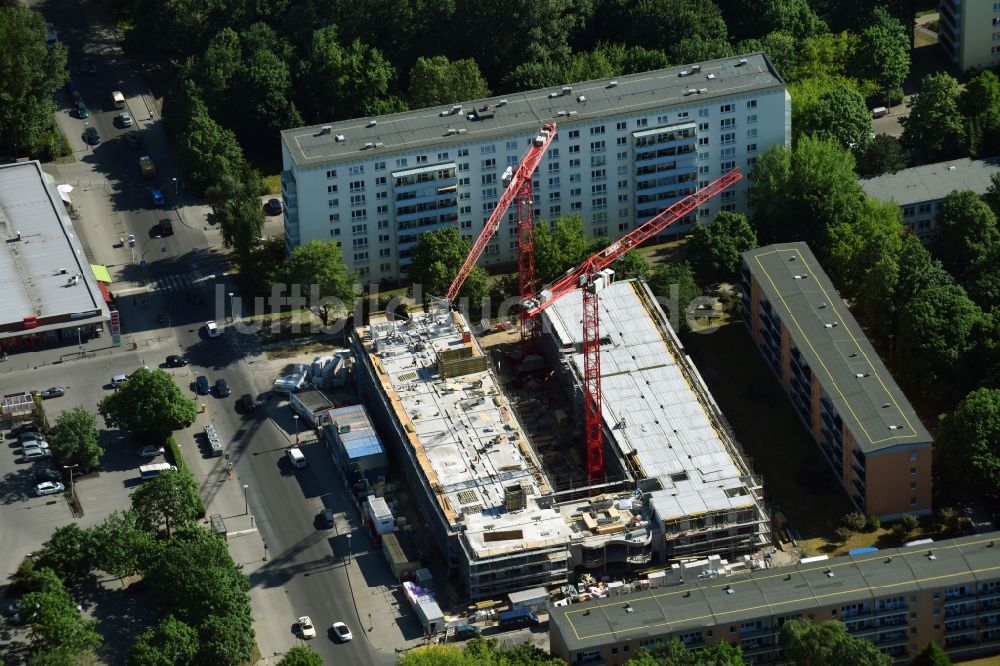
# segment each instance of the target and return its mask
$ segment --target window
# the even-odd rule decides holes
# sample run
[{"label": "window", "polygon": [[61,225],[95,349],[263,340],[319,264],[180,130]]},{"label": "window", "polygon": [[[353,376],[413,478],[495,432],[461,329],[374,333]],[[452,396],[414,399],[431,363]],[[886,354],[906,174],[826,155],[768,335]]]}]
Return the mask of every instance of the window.
[{"label": "window", "polygon": [[604,180],[606,176],[606,173],[605,169],[596,169],[591,171],[591,176],[592,180],[598,180],[596,181]]},{"label": "window", "polygon": [[389,209],[388,205],[384,204],[377,206],[377,214],[384,215],[384,214],[388,214]]},{"label": "window", "polygon": [[559,215],[561,212],[561,205],[552,205],[554,206],[550,206],[550,216],[554,217]]},{"label": "window", "polygon": [[367,251],[363,252],[359,252],[354,254],[354,262],[368,261],[368,252]]},{"label": "window", "polygon": [[616,145],[622,146],[627,145],[627,137],[623,136],[622,137],[618,137],[616,141]]},{"label": "window", "polygon": [[548,179],[548,184],[549,188],[555,189],[561,187],[561,181],[560,177],[553,177]]},{"label": "window", "polygon": [[517,150],[517,141],[513,140],[508,140],[505,144],[505,149],[508,151],[513,151]]},{"label": "window", "polygon": [[736,167],[735,161],[725,161],[720,164],[721,171],[730,171]]},{"label": "window", "polygon": [[724,129],[731,128],[735,126],[735,118],[725,118],[720,121],[720,128]]},{"label": "window", "polygon": [[746,120],[747,124],[756,124],[757,122],[757,115],[755,114],[751,114],[746,117]]},{"label": "window", "polygon": [[495,153],[496,149],[495,144],[487,144],[489,145],[484,145],[480,147],[481,154],[491,154]]},{"label": "window", "polygon": [[340,214],[338,213],[333,213],[329,215],[329,221],[332,222],[339,222],[340,218]]},{"label": "window", "polygon": [[706,137],[699,137],[698,140],[698,145],[701,146],[705,146],[709,145],[710,140],[709,137],[705,136]]},{"label": "window", "polygon": [[592,208],[595,210],[601,210],[607,208],[607,201],[606,197],[601,197],[592,199]]},{"label": "window", "polygon": [[[749,169],[756,165],[757,161],[757,157],[755,156],[747,159],[747,163]],[[747,193],[749,196],[750,192],[750,188],[748,188]]]},{"label": "window", "polygon": [[570,196],[577,197],[581,195],[581,188],[572,188],[570,192]]},{"label": "window", "polygon": [[701,161],[708,161],[709,157],[709,152],[707,151],[703,151],[705,152],[699,152],[698,155],[698,159]]},{"label": "window", "polygon": [[915,467],[911,467],[910,470],[910,474],[912,475],[916,475],[917,473],[917,468]]},{"label": "window", "polygon": [[483,170],[491,168],[495,168],[496,164],[495,158],[489,158],[481,161],[481,167]]},{"label": "window", "polygon": [[686,112],[682,112],[678,113],[678,119],[686,119],[689,117],[689,113],[685,111]]},{"label": "window", "polygon": [[352,181],[349,185],[351,192],[363,191],[365,189],[365,185],[364,181]]},{"label": "window", "polygon": [[468,177],[465,177],[458,179],[458,182],[459,186],[468,186],[470,183],[470,178]]},{"label": "window", "polygon": [[618,189],[624,189],[628,187],[628,181],[626,180],[619,180],[618,182],[617,180],[617,185]]},{"label": "window", "polygon": [[709,209],[705,208],[701,208],[703,209],[699,209],[699,217],[703,217],[707,218],[708,217],[710,213]]},{"label": "window", "polygon": [[699,109],[699,111],[698,115],[703,118],[708,117],[710,112],[708,108],[701,108],[703,109]]},{"label": "window", "polygon": [[547,166],[548,173],[552,174],[559,173],[560,169],[559,163],[549,163]]},{"label": "window", "polygon": [[601,194],[605,194],[607,190],[607,185],[604,183],[592,185],[592,195]]},{"label": "window", "polygon": [[385,176],[381,176],[376,178],[375,183],[376,186],[383,186],[387,184],[387,179]]},{"label": "window", "polygon": [[746,108],[749,109],[753,109],[757,108],[757,100],[753,99],[746,101]]},{"label": "window", "polygon": [[437,160],[448,160],[449,158],[449,153],[447,152],[439,152],[441,153],[437,153]]},{"label": "window", "polygon": [[378,242],[383,243],[391,242],[390,241],[390,236],[387,234],[379,234],[378,238]]},{"label": "window", "polygon": [[590,133],[593,137],[593,135],[605,134],[605,128],[604,124],[599,126],[594,126],[590,128]]},{"label": "window", "polygon": [[338,190],[338,186],[335,184],[331,185],[328,185],[328,193],[336,193]]},{"label": "window", "polygon": [[495,198],[497,195],[497,187],[491,187],[489,188],[484,188],[482,191],[482,198]]},{"label": "window", "polygon": [[561,192],[559,191],[549,192],[549,200],[552,201],[559,201],[561,198]]},{"label": "window", "polygon": [[328,170],[326,173],[326,177],[329,179],[336,178],[337,176],[337,171],[335,170]]},{"label": "window", "polygon": [[395,160],[395,164],[397,168],[403,167],[407,167],[408,162],[407,158],[398,158]]},{"label": "window", "polygon": [[468,156],[469,152],[468,148],[462,148],[457,151],[457,155],[460,157]]},{"label": "window", "polygon": [[721,159],[731,158],[735,156],[735,150],[734,146],[729,148],[724,148],[721,152]]},{"label": "window", "polygon": [[577,183],[581,181],[581,176],[578,172],[577,174],[571,174],[569,180],[569,182],[573,183]]},{"label": "window", "polygon": [[328,200],[328,207],[332,208],[334,207],[338,207],[339,205],[339,199],[337,198],[333,198]]},{"label": "window", "polygon": [[722,145],[730,145],[735,143],[735,136],[736,136],[735,132],[731,132],[727,133],[721,134],[720,141]]},{"label": "window", "polygon": [[735,105],[731,104],[720,105],[720,113],[732,113],[734,110],[734,106]]},{"label": "window", "polygon": [[339,236],[341,231],[339,228],[335,228],[330,230],[330,235],[333,236]]},{"label": "window", "polygon": [[630,215],[630,209],[628,208],[619,208],[619,210],[618,214],[619,218],[628,218]]},{"label": "window", "polygon": [[757,151],[757,145],[756,143],[752,143],[747,145],[746,150],[747,153],[753,153]]},{"label": "window", "polygon": [[366,220],[367,216],[367,209],[357,209],[352,211],[351,212],[351,216],[352,222],[362,221]]},{"label": "window", "polygon": [[617,156],[617,160],[623,160],[627,159],[627,152],[618,152],[616,158]]},{"label": "window", "polygon": [[469,163],[460,163],[458,166],[458,171],[461,172],[469,170]]},{"label": "window", "polygon": [[579,168],[581,165],[581,160],[578,158],[574,158],[569,160],[569,168]]},{"label": "window", "polygon": [[620,165],[617,170],[618,175],[626,175],[628,172],[628,166],[626,165]]},{"label": "window", "polygon": [[481,175],[481,185],[488,185],[495,184],[497,180],[496,173],[490,173]]},{"label": "window", "polygon": [[466,206],[462,206],[460,209],[460,214],[464,215],[469,214],[471,214],[471,206],[467,205]]},{"label": "window", "polygon": [[553,160],[558,159],[559,155],[559,148],[550,148],[547,153],[549,159]]},{"label": "window", "polygon": [[616,128],[618,131],[622,131],[627,129],[627,121],[618,121],[616,124]]},{"label": "window", "polygon": [[428,157],[424,155],[421,155],[416,157],[417,164],[426,164],[428,161]]},{"label": "window", "polygon": [[720,211],[727,212],[735,212],[736,210],[736,205],[734,204],[725,204],[720,207]]},{"label": "window", "polygon": [[591,167],[596,167],[603,166],[606,162],[606,157],[602,155],[598,155],[596,156],[591,156],[590,161]]},{"label": "window", "polygon": [[995,55],[1000,54],[1000,46],[992,46],[991,49],[991,55]]},{"label": "window", "polygon": [[350,206],[358,206],[365,205],[366,200],[366,196],[363,194],[358,194],[350,196]]},{"label": "window", "polygon": [[362,249],[368,247],[368,238],[364,237],[359,238],[353,238],[353,247],[356,249]]},{"label": "window", "polygon": [[698,125],[698,130],[699,132],[708,131],[709,129],[709,123],[707,122],[700,122]]},{"label": "window", "polygon": [[356,175],[362,175],[364,172],[364,165],[357,165],[349,167],[349,174],[353,176]]},{"label": "window", "polygon": [[389,227],[389,220],[385,219],[378,221],[378,229],[388,229]]},{"label": "window", "polygon": [[570,145],[567,151],[571,154],[579,153],[580,151],[580,146],[578,145]]},{"label": "window", "polygon": [[568,138],[570,139],[579,138],[579,130],[570,130],[568,134]]},{"label": "window", "polygon": [[747,130],[747,138],[749,139],[753,139],[757,137],[757,130],[756,128],[752,128]]},{"label": "window", "polygon": [[646,127],[648,123],[648,120],[644,118],[641,118],[636,120],[636,126],[639,127]]}]

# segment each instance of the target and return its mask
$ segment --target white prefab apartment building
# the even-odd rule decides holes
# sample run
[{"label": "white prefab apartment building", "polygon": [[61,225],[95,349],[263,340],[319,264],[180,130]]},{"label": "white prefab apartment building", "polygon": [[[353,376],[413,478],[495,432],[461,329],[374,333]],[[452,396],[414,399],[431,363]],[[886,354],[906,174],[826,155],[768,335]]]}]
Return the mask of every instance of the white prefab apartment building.
[{"label": "white prefab apartment building", "polygon": [[1000,64],[1000,2],[992,0],[939,0],[938,40],[947,57],[962,72],[972,69],[982,69],[994,67]]},{"label": "white prefab apartment building", "polygon": [[[762,52],[651,72],[592,81],[389,115],[282,131],[284,218],[287,250],[314,239],[340,241],[347,265],[357,270],[364,284],[404,279],[415,246],[423,232],[454,225],[471,241],[480,233],[502,192],[502,175],[507,166],[516,166],[542,125],[556,121],[559,130],[533,180],[535,218],[552,221],[568,213],[581,215],[591,236],[619,237],[686,195],[737,166],[747,172],[759,155],[775,145],[790,145],[791,109],[785,82]],[[745,211],[747,181],[741,181],[672,229],[671,233],[687,231],[697,221],[709,221],[721,210]],[[488,265],[516,260],[516,213],[512,210],[480,263]]]}]

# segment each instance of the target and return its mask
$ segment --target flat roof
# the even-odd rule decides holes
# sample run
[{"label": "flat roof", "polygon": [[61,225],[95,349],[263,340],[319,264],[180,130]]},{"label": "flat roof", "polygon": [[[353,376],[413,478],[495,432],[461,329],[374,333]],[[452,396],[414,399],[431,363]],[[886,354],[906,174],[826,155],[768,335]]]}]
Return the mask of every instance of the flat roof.
[{"label": "flat roof", "polygon": [[[0,237],[4,241],[0,256],[0,290],[3,306],[0,310],[0,324],[21,323],[25,317],[47,318],[57,316],[72,318],[72,322],[33,329],[38,331],[72,325],[88,324],[109,319],[110,314],[61,198],[55,188],[48,181],[38,160],[0,165]],[[73,317],[77,313],[91,312],[100,310],[97,316]],[[24,334],[22,329],[0,335],[4,337]],[[80,275],[76,284],[69,284],[70,278]]]},{"label": "flat roof", "polygon": [[985,159],[975,159],[965,158],[914,167],[883,175],[858,180],[868,197],[885,201],[894,200],[902,206],[943,199],[954,190],[971,190],[980,195],[985,194],[991,183],[991,177],[1000,170],[1000,157]]},{"label": "flat roof", "polygon": [[[459,314],[440,311],[394,322],[377,313],[368,325],[358,329],[376,369],[376,376],[408,438],[414,457],[452,531],[462,524],[461,537],[477,557],[485,558],[526,549],[564,545],[572,532],[557,510],[539,507],[535,498],[551,493],[549,483],[500,386],[490,369],[444,379],[437,370],[438,352],[469,348],[474,356],[484,354],[477,341],[463,342],[462,331],[466,324]],[[505,509],[504,487],[519,483],[526,489],[527,508],[512,512]]]},{"label": "flat roof", "polygon": [[[456,106],[451,104],[387,115],[341,121],[329,124],[330,132],[322,132],[326,124],[284,130],[280,136],[297,168],[317,168],[336,163],[377,159],[381,155],[404,151],[412,152],[428,146],[464,145],[516,134],[532,135],[542,124],[554,121],[568,125],[591,122],[597,118],[638,113],[674,105],[695,105],[714,99],[785,86],[784,81],[762,52],[701,62],[699,71],[691,71],[691,66],[680,66],[654,71],[616,77],[617,85],[612,86],[608,78],[572,84],[572,94],[562,95],[562,86],[496,96],[461,103],[462,112],[443,116],[442,112]],[[467,114],[487,106],[496,114],[490,119],[468,120]],[[366,148],[366,144],[382,144],[376,148]],[[576,113],[572,116],[560,116],[560,112]],[[704,91],[692,95],[691,89]],[[691,74],[681,76],[686,69]]]},{"label": "flat roof", "polygon": [[768,245],[742,254],[743,259],[779,318],[783,321],[792,341],[824,388],[831,401],[863,452],[867,454],[899,446],[931,445],[931,437],[856,321],[829,278],[805,242]]},{"label": "flat roof", "polygon": [[329,428],[338,428],[337,437],[341,441],[348,459],[353,459],[384,453],[384,449],[380,440],[372,425],[367,411],[363,405],[350,405],[328,410]]},{"label": "flat roof", "polygon": [[[748,507],[756,503],[747,485],[745,464],[735,462],[700,396],[703,387],[694,387],[680,365],[687,362],[672,351],[681,346],[668,344],[668,322],[653,320],[649,306],[656,303],[642,282],[631,280],[612,283],[600,293],[600,333],[605,342],[601,346],[602,419],[620,457],[635,454],[646,477],[658,479],[662,489],[649,493],[652,509],[664,520],[709,512]],[[583,377],[582,332],[582,293],[576,289],[543,311],[562,346],[573,346],[568,358]]]},{"label": "flat roof", "polygon": [[762,570],[720,578],[686,580],[678,584],[675,573],[667,575],[668,585],[550,609],[550,631],[559,631],[570,651],[593,649],[611,643],[638,641],[722,625],[730,625],[760,618],[786,616],[808,612],[814,609],[902,596],[918,590],[940,589],[967,583],[1000,579],[1000,548],[992,547],[1000,531],[917,546],[885,549],[878,552],[843,556],[821,562]]}]

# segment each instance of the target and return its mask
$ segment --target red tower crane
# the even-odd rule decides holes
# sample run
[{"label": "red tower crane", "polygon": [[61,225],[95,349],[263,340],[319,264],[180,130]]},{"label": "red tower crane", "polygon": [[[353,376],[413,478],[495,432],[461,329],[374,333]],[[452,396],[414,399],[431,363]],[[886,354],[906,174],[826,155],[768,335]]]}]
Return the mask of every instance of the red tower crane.
[{"label": "red tower crane", "polygon": [[599,273],[626,253],[660,232],[741,179],[739,169],[734,170],[673,204],[658,215],[586,260],[583,264],[569,271],[540,294],[543,300],[529,299],[522,301],[522,309],[526,317],[533,318],[564,295],[579,287],[583,290],[583,328],[585,433],[587,452],[588,479],[594,480],[604,476],[603,443],[601,405],[600,337],[598,306],[598,295],[603,283]]},{"label": "red tower crane", "polygon": [[[556,136],[556,123],[550,123],[542,126],[524,157],[516,169],[508,168],[503,177],[505,189],[490,217],[448,290],[446,298],[449,303],[453,303],[466,279],[496,233],[509,207],[516,198],[517,202],[519,255],[519,286],[522,300],[534,296],[535,288],[533,245],[532,177],[546,151]],[[521,322],[522,340],[533,334],[527,318],[522,311]]]}]

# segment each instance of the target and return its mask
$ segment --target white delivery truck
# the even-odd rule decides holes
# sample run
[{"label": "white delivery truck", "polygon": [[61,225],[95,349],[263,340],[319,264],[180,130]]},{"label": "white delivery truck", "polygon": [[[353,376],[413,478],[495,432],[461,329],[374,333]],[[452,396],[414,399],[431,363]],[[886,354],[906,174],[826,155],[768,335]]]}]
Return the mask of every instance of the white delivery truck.
[{"label": "white delivery truck", "polygon": [[121,109],[125,107],[125,98],[122,92],[118,91],[114,91],[110,94],[112,94],[113,103],[116,108]]},{"label": "white delivery truck", "polygon": [[144,465],[140,466],[140,479],[145,480],[155,478],[165,471],[170,470],[176,471],[177,467],[168,463],[156,463],[154,464]]}]

